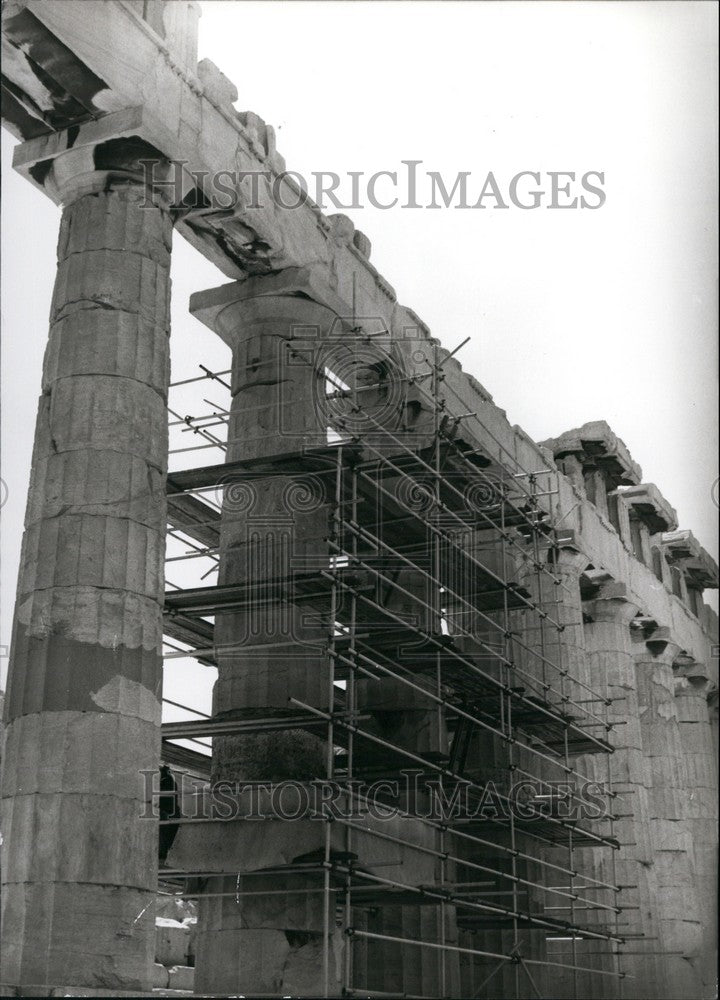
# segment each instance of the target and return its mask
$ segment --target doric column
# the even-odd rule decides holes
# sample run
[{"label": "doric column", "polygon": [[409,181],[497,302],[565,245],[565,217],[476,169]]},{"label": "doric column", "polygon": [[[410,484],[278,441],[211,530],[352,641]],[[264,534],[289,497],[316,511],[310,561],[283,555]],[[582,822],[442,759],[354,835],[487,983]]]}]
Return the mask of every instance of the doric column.
[{"label": "doric column", "polygon": [[[361,675],[356,682],[356,704],[359,712],[370,714],[365,728],[411,753],[447,757],[449,744],[445,717],[432,698],[396,679],[382,676],[371,678]],[[439,636],[442,631],[442,614],[437,593],[431,582],[435,537],[429,529],[422,550],[411,553],[407,562],[397,559],[397,566],[391,566],[388,559],[377,584],[384,606],[394,615],[424,632]],[[411,532],[426,519],[437,525],[432,487],[401,476],[391,486],[402,509],[407,512]],[[412,643],[404,642],[390,649],[389,653],[401,673],[415,686],[437,695],[437,679],[433,676],[434,664],[428,669],[427,658],[421,672],[412,650]],[[397,538],[391,538],[388,544],[403,548],[402,529],[398,529]],[[442,555],[448,560],[447,550],[454,551],[451,543],[445,539]],[[409,757],[403,766],[414,766]]]},{"label": "doric column", "polygon": [[628,598],[624,584],[604,583],[593,600],[585,602],[584,611],[589,620],[585,626],[586,644],[591,675],[606,685],[607,695],[612,701],[608,719],[617,725],[614,731],[615,752],[608,759],[613,792],[618,794],[612,803],[615,819],[613,832],[622,847],[614,860],[605,851],[599,861],[600,879],[623,886],[617,902],[623,909],[620,919],[626,943],[622,948],[621,968],[629,976],[622,981],[623,998],[647,998],[661,995],[658,980],[660,973],[654,952],[657,948],[657,899],[652,870],[653,856],[648,787],[645,777],[633,646],[629,625],[639,609]]},{"label": "doric column", "polygon": [[649,803],[654,845],[653,864],[658,895],[657,916],[659,923],[659,940],[655,943],[664,971],[657,997],[700,997],[702,993],[698,964],[702,945],[702,929],[698,907],[698,883],[695,877],[692,840],[686,819],[686,772],[676,700],[674,694],[673,662],[681,651],[665,628],[656,628],[647,639],[643,638],[635,655],[639,710],[643,751],[650,791]]},{"label": "doric column", "polygon": [[[330,505],[335,478],[285,473],[234,478],[226,489],[221,526],[219,585],[249,582],[253,587],[248,604],[239,611],[216,616],[216,639],[220,650],[214,714],[299,715],[291,697],[324,710],[328,705],[329,662],[323,651],[330,627],[326,615],[287,600],[294,579],[329,564]],[[217,321],[232,349],[232,396],[226,461],[297,453],[301,463],[303,447],[324,445],[326,436],[314,404],[322,377],[307,341],[327,336],[335,317],[329,308],[304,298],[267,295],[239,302],[225,311]],[[325,773],[324,741],[299,729],[216,740],[214,766],[216,777],[252,779],[313,778]],[[254,646],[253,652],[239,649],[240,645]],[[293,352],[293,340],[304,344]]]},{"label": "doric column", "polygon": [[21,560],[5,713],[7,732],[3,780],[2,954],[4,983],[41,988],[68,986],[149,990],[154,950],[154,894],[157,882],[157,824],[143,818],[142,770],[157,770],[160,748],[161,644],[164,546],[171,223],[169,212],[140,185],[137,157],[153,155],[131,141],[118,140],[64,154],[54,160],[45,181],[63,200],[57,271],[37,423]]},{"label": "doric column", "polygon": [[[325,391],[323,369],[316,356],[336,317],[326,305],[290,294],[263,294],[234,301],[215,315],[212,326],[232,348],[232,398],[228,436],[227,462],[297,455],[296,466],[274,474],[232,475],[225,489],[220,536],[220,585],[248,584],[247,599],[238,610],[215,615],[218,678],[214,694],[214,716],[223,719],[288,718],[306,714],[291,698],[324,711],[329,708],[331,670],[327,647],[330,624],[327,607],[293,601],[293,581],[313,571],[315,587],[329,561],[330,505],[335,478],[301,475],[303,449],[326,444],[326,427],[321,423],[317,393]],[[200,903],[195,988],[206,992],[285,993],[316,996],[323,994],[323,914],[322,879],[315,875],[281,874],[214,879]],[[285,779],[308,781],[326,776],[327,748],[323,730],[287,727],[215,739],[212,764],[214,780],[279,782]],[[340,988],[332,960],[330,989],[333,994]],[[266,823],[266,837],[271,839],[282,823]]]},{"label": "doric column", "polygon": [[[568,676],[562,680],[556,671],[551,671],[553,686],[570,700],[563,704],[556,694],[552,699],[563,711],[576,719],[579,726],[587,725],[589,734],[602,738],[607,736],[594,720],[606,718],[606,709],[601,700],[605,695],[603,680],[591,670],[586,644],[580,576],[588,569],[589,560],[579,547],[573,532],[564,531],[557,547],[549,550],[547,567],[557,583],[545,574],[541,578],[542,608],[563,627],[560,633],[546,623],[544,631],[549,638],[547,656],[559,669],[568,671]],[[603,879],[602,858],[609,853],[607,848],[574,847],[572,853],[565,847],[545,851],[546,860],[579,873],[571,880],[569,874],[558,881],[587,899],[603,905],[615,905],[615,898],[611,891],[599,888],[584,877]],[[552,967],[538,969],[542,992],[558,997],[592,996],[597,997],[612,996],[617,989],[617,979]],[[613,971],[612,945],[597,940],[556,940],[563,935],[552,935],[547,945],[548,959],[565,965]],[[584,779],[604,785],[606,776],[605,754],[573,755],[571,750],[570,764],[581,777],[565,775],[559,768],[546,765],[543,772],[547,780],[570,780],[578,795],[582,795]],[[608,928],[609,910],[587,910],[587,903],[578,903],[571,909],[566,898],[547,892],[543,898],[544,905],[553,909],[566,904],[567,910],[549,909],[548,914],[569,921],[573,915],[576,924]],[[584,818],[580,825],[602,835],[607,833],[607,826]]]},{"label": "doric column", "polygon": [[[560,699],[564,696],[580,702],[590,697],[574,682],[578,677],[587,683],[579,579],[589,560],[577,549],[573,534],[567,531],[557,548],[545,541],[539,550],[528,550],[526,558],[517,568],[518,578],[543,613],[564,627],[561,633],[537,611],[527,609],[511,614],[511,626],[517,637],[512,643],[511,659],[517,665],[511,673],[511,681],[544,701],[543,680],[555,690],[547,693],[547,701],[559,710],[578,714]],[[535,754],[520,742],[512,747],[513,772],[508,770],[508,747],[499,737],[480,734],[473,739],[473,761],[479,780],[492,779],[502,792],[509,793],[511,783],[531,776],[539,782],[568,781],[565,770]],[[498,969],[498,960],[476,956],[462,961],[464,995],[475,995],[478,985],[491,976],[478,995],[483,997],[526,996],[536,995],[522,967],[508,962]],[[571,913],[556,909],[569,901],[567,896],[541,890],[544,881],[559,887],[569,886],[570,876],[519,859],[514,861],[514,875],[539,885],[521,885],[520,906],[535,913],[569,921]],[[586,965],[590,962],[573,958],[583,943],[548,939],[548,930],[520,926],[517,936],[518,951],[526,959]],[[520,830],[515,832],[515,846],[525,853],[538,855],[542,860],[569,869],[588,870],[574,850],[572,860],[568,848],[543,845]],[[575,978],[561,969],[531,965],[531,973],[542,995],[575,996]],[[496,929],[462,933],[462,944],[489,952],[509,955],[515,944],[514,931]],[[462,848],[472,860],[490,863],[512,874],[511,855],[499,853],[488,862],[487,852],[473,851],[471,844]],[[511,847],[510,839],[500,829],[493,835],[506,847]],[[499,888],[509,893],[504,899],[510,900],[511,880],[498,881]],[[502,629],[494,634],[495,647],[501,645]],[[585,914],[576,913],[576,922],[585,923]],[[586,983],[580,975],[577,986],[582,989]],[[567,669],[571,677],[561,678],[561,672]],[[537,791],[549,792],[550,784]],[[539,560],[542,572],[534,563]]]},{"label": "doric column", "polygon": [[677,527],[677,514],[653,483],[640,483],[624,490],[616,496],[619,508],[624,510],[624,518],[627,524],[627,533],[622,535],[638,560],[650,568],[654,569],[651,545],[651,539],[665,532],[674,531]]},{"label": "doric column", "polygon": [[[543,685],[548,685],[547,700],[556,709],[582,719],[590,697],[586,689],[590,682],[585,646],[580,578],[589,563],[587,556],[578,548],[573,531],[566,531],[555,546],[546,538],[537,552],[528,551],[519,579],[527,589],[538,610],[526,608],[513,614],[513,628],[522,641],[513,652],[513,660],[525,671],[516,678],[519,685],[529,684],[535,693],[543,695]],[[560,777],[558,773],[552,775],[548,771],[548,777]]]},{"label": "doric column", "polygon": [[695,873],[694,889],[696,896],[703,936],[699,970],[702,981],[702,998],[715,996],[716,987],[717,953],[717,828],[718,821],[717,768],[712,735],[708,699],[714,695],[715,685],[706,675],[708,670],[699,664],[679,668],[676,678],[676,700],[684,765],[685,801],[687,824],[692,838]]},{"label": "doric column", "polygon": [[714,749],[714,757],[717,762],[719,751],[719,723],[718,700],[718,692],[717,687],[709,693],[708,700],[708,708],[712,740]]},{"label": "doric column", "polygon": [[[378,599],[391,614],[424,632],[438,636],[443,630],[443,610],[431,577],[454,578],[448,564],[456,554],[452,528],[441,523],[432,482],[411,476],[387,476],[387,469],[377,468],[379,486],[392,492],[402,517],[394,530],[373,519],[374,512],[359,510],[364,526],[381,536],[390,547],[409,554],[392,559],[381,547],[376,564],[381,575],[374,580]],[[412,648],[415,636],[408,642],[407,637],[384,651],[396,671],[414,686],[392,677],[356,674],[354,701],[364,729],[410,754],[446,762],[450,753],[446,714],[432,698],[439,693],[434,660],[430,666],[427,650],[417,655]],[[353,985],[358,991],[369,990],[383,994],[455,996],[459,988],[459,961],[457,952],[413,945],[400,946],[394,941],[356,938],[353,951]],[[458,934],[455,906],[409,905],[355,908],[353,918],[358,928],[377,935],[458,946]],[[380,382],[372,367],[366,375],[367,388],[356,398],[362,414],[372,415],[376,406],[395,439],[379,446],[394,456],[403,449],[394,442],[402,438],[411,449],[415,440],[393,425],[393,414],[377,406],[383,397],[369,386]],[[407,802],[402,792],[397,806],[411,814],[416,809],[423,811],[431,804],[428,790],[421,787]],[[435,862],[435,877],[438,882],[470,877],[464,872],[458,876],[452,864]],[[387,756],[389,773],[417,766],[417,757]],[[429,526],[424,542],[408,550],[408,537],[415,538],[427,522]],[[455,845],[449,837],[444,844],[438,833],[434,845],[437,850],[451,851]],[[377,425],[370,418],[364,423],[371,440],[378,441]],[[359,769],[374,763],[355,752]],[[434,529],[447,531],[439,545]],[[371,629],[375,623],[371,618],[364,627]],[[361,603],[359,614],[367,613]],[[404,515],[410,527],[401,522]]]},{"label": "doric column", "polygon": [[[583,619],[583,608],[580,587],[580,577],[590,561],[576,545],[569,531],[566,537],[553,552],[553,560],[549,570],[559,583],[545,581],[545,591],[551,587],[555,589],[556,605],[546,608],[556,613],[558,622],[563,628],[559,641],[562,652],[561,668],[568,670],[570,680],[566,692],[572,700],[578,703],[587,703],[591,696],[583,685],[592,687],[592,679],[588,666]],[[593,711],[597,710],[597,706],[591,705]]]}]

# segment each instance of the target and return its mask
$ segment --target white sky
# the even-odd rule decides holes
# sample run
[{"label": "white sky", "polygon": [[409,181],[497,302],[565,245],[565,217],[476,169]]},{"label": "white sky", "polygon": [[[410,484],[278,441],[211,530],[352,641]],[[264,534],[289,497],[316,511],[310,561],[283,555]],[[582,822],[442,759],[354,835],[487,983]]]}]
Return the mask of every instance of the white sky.
[{"label": "white sky", "polygon": [[[607,202],[599,211],[350,210],[346,212],[373,242],[372,261],[447,348],[472,335],[459,357],[510,417],[538,441],[592,419],[606,419],[677,511],[681,522],[717,557],[716,510],[711,495],[716,468],[717,6],[709,2],[571,3],[255,3],[203,2],[199,56],[211,58],[239,87],[238,110],[253,110],[274,126],[288,168],[302,172],[402,170],[401,161],[416,158],[451,181],[459,170],[471,171],[479,187],[490,169],[504,184],[520,170],[604,170]],[[2,473],[10,494],[3,510],[0,644],[8,645],[40,376],[52,287],[59,209],[9,169],[13,138],[3,131],[2,278]],[[190,293],[227,280],[178,237],[173,260],[173,379],[195,374],[197,363],[227,367],[225,347],[186,313]],[[178,662],[170,697],[176,697],[191,675]],[[208,706],[209,670],[195,686],[196,703]],[[221,460],[218,452],[203,451],[173,467]]]}]

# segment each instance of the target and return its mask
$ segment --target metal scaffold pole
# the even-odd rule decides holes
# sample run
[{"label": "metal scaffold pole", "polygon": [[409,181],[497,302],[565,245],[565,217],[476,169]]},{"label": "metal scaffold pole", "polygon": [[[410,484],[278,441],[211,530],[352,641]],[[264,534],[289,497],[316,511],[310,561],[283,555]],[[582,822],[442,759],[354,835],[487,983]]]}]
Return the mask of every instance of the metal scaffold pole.
[{"label": "metal scaffold pole", "polygon": [[[427,400],[429,424],[414,437],[377,419],[371,403],[383,390],[382,378],[348,385],[324,371],[333,403],[344,405],[327,428],[336,438],[323,447],[278,457],[272,466],[249,462],[170,473],[171,495],[194,505],[172,521],[172,534],[189,547],[169,560],[184,565],[223,557],[218,547],[192,532],[213,531],[220,513],[202,498],[235,480],[274,473],[300,480],[309,475],[324,483],[328,498],[327,558],[272,584],[284,603],[298,605],[326,630],[327,682],[326,709],[291,696],[292,716],[229,720],[203,718],[164,725],[164,743],[272,731],[284,725],[324,734],[324,769],[317,777],[340,789],[349,814],[324,818],[322,847],[317,861],[303,868],[305,887],[277,892],[322,898],[321,995],[390,996],[399,982],[404,996],[497,996],[546,996],[548,969],[569,975],[576,996],[583,976],[622,977],[616,952],[622,940],[614,870],[609,882],[577,867],[590,851],[617,849],[611,825],[608,836],[550,806],[556,777],[580,786],[591,778],[577,760],[608,752],[607,693],[595,691],[584,676],[573,674],[564,641],[566,586],[554,560],[562,541],[552,517],[557,471],[523,468],[487,435],[488,451],[466,445],[459,424],[482,424],[476,413],[448,421],[442,351],[434,344],[428,374],[400,377],[405,391],[419,385]],[[209,617],[243,607],[248,598],[242,585],[174,589],[167,594],[169,646],[166,666],[187,655],[211,664],[234,647],[215,647]],[[368,788],[379,778],[392,785],[408,770],[417,776],[420,799],[380,798],[401,826],[373,822]],[[433,878],[412,882],[377,861],[388,849],[433,863]],[[222,425],[228,411],[213,403],[213,414],[174,420],[176,433]],[[163,874],[168,889],[190,899],[199,871],[172,869]],[[533,822],[516,809],[514,788],[530,782],[538,812]],[[475,812],[438,816],[435,802],[450,802],[461,790]],[[244,872],[237,899],[271,896],[267,886],[252,890],[253,872]],[[505,778],[493,789],[497,815],[482,813],[489,785],[502,772]],[[580,958],[577,944],[594,941],[600,961],[588,964]],[[438,743],[430,752],[413,729],[421,718]],[[428,971],[432,993],[414,989],[418,960]],[[338,979],[334,970],[338,931],[344,943]],[[547,952],[547,940],[569,940],[569,948]],[[573,785],[565,799],[574,810],[582,803]],[[292,640],[277,639],[277,650],[292,649]],[[356,331],[349,339],[366,345],[368,339]],[[602,955],[612,956],[613,970],[602,966]],[[236,651],[253,651],[246,641]]]}]

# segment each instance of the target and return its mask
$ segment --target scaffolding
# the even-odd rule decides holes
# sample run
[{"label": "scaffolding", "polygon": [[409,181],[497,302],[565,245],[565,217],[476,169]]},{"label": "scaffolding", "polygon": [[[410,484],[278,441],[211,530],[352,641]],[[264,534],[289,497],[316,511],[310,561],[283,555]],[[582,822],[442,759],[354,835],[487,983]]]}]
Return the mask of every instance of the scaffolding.
[{"label": "scaffolding", "polygon": [[[434,345],[424,373],[402,376],[403,391],[422,399],[422,420],[412,435],[376,416],[388,385],[323,371],[329,408],[327,444],[264,458],[188,468],[168,474],[169,537],[187,549],[169,557],[168,567],[202,565],[202,578],[218,568],[224,491],[240,483],[275,475],[288,477],[322,500],[329,516],[324,558],[289,565],[286,578],[262,582],[262,600],[301,608],[324,632],[322,659],[329,694],[324,709],[292,697],[287,715],[232,719],[203,717],[163,725],[163,760],[174,767],[207,776],[209,759],[197,746],[223,737],[292,728],[320,735],[326,747],[325,773],[315,776],[339,788],[347,815],[328,816],[318,857],[271,870],[237,872],[235,894],[272,894],[265,876],[298,877],[297,888],[276,891],[321,896],[323,909],[322,995],[469,997],[583,996],[583,984],[592,978],[594,996],[621,996],[619,953],[624,940],[613,823],[618,796],[608,781],[612,745],[611,701],[568,656],[567,632],[583,620],[567,621],[565,583],[556,568],[566,536],[553,499],[559,494],[555,469],[522,469],[476,413],[463,413],[442,371],[448,355]],[[214,641],[214,618],[258,603],[257,580],[209,586],[201,578],[199,586],[171,586],[166,593],[166,668],[187,655],[206,665],[249,645],[219,648]],[[226,450],[230,405],[203,400],[211,409],[199,418],[171,409],[171,433],[185,435],[170,454]],[[159,873],[162,891],[192,899],[226,894],[227,873],[165,868]],[[427,859],[433,875],[420,881],[383,873],[363,856],[369,839]],[[226,371],[204,373],[174,385],[184,388],[206,384],[227,388]],[[405,828],[368,821],[378,801],[406,822]],[[330,969],[336,934],[344,940],[341,988]],[[603,802],[587,816],[586,783]],[[413,796],[396,795],[411,779]]]}]

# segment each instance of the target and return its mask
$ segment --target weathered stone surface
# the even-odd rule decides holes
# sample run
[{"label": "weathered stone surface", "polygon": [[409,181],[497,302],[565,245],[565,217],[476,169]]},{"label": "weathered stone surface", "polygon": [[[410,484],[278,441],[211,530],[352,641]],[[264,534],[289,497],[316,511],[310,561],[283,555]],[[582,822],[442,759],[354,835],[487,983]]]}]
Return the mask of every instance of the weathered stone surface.
[{"label": "weathered stone surface", "polygon": [[[217,941],[215,954],[223,956],[223,961],[210,970],[198,964],[195,975],[195,988],[197,992],[210,991],[215,994],[236,992],[238,982],[249,984],[243,987],[248,993],[290,995],[310,997],[317,996],[317,982],[322,973],[323,951],[322,936],[306,934],[293,939],[283,930],[247,928],[243,929],[215,930],[208,931]],[[330,957],[331,989],[335,994],[339,991],[341,979],[341,940],[335,933],[332,938]],[[200,930],[198,940],[199,955],[208,948],[204,930]]]},{"label": "weathered stone surface", "polygon": [[188,958],[194,954],[194,926],[187,922],[183,922],[161,917],[155,917],[155,959],[165,967],[182,966],[188,964]]},{"label": "weathered stone surface", "polygon": [[614,485],[634,485],[642,480],[642,473],[638,465],[634,463],[624,442],[616,436],[604,420],[587,422],[582,427],[565,432],[558,437],[542,442],[541,446],[549,449],[557,459],[572,453],[581,457],[586,456],[591,464],[599,464],[615,481]]},{"label": "weathered stone surface", "polygon": [[163,965],[156,961],[153,966],[153,989],[166,989],[168,986],[168,969]]},{"label": "weathered stone surface", "polygon": [[172,966],[168,971],[168,988],[171,990],[184,990],[192,992],[194,990],[195,972],[195,968],[181,965]]},{"label": "weathered stone surface", "polygon": [[[652,766],[647,781],[654,852],[651,858],[657,888],[662,905],[658,906],[660,946],[664,954],[665,983],[670,996],[683,994],[701,996],[703,991],[698,964],[703,945],[697,896],[695,864],[692,849],[692,838],[687,822],[687,776],[674,691],[673,664],[680,651],[665,628],[654,630],[636,654],[636,670],[643,753]],[[680,953],[686,961],[681,968],[669,958]]]},{"label": "weathered stone surface", "polygon": [[718,566],[698,542],[689,530],[664,533],[662,539],[663,548],[670,561],[678,565],[688,581],[700,589],[709,588],[718,589]]},{"label": "weathered stone surface", "polygon": [[[262,815],[273,816],[279,810],[296,819],[288,820],[276,819],[260,822],[256,819],[228,820],[227,803],[237,800],[234,793],[224,792],[226,803],[223,811],[210,805],[207,792],[203,813],[218,817],[202,826],[182,823],[168,857],[169,864],[216,873],[236,873],[241,870],[252,871],[288,865],[299,858],[316,856],[325,846],[326,824],[309,814],[317,799],[310,794],[310,785],[299,790],[289,786],[283,789],[281,797],[273,798],[271,790],[260,789],[253,795],[246,790],[238,800],[238,816]],[[363,867],[382,876],[418,884],[430,883],[434,877],[435,861],[428,849],[437,846],[437,833],[420,821],[400,815],[369,815],[352,819],[354,852],[362,859]],[[344,850],[346,825],[343,820],[330,823],[330,848],[341,855]],[[415,844],[416,850],[409,846],[400,851],[394,842],[373,836],[375,830]],[[339,797],[338,807],[348,811],[345,797]]]},{"label": "weathered stone surface", "polygon": [[677,514],[655,485],[651,483],[642,483],[623,489],[621,494],[626,504],[631,507],[646,524],[652,535],[658,532],[674,531],[677,526]]},{"label": "weathered stone surface", "polygon": [[163,485],[167,459],[166,397],[168,373],[169,218],[159,207],[140,207],[144,192],[127,182],[110,183],[70,204],[64,212],[58,250],[58,266],[21,562],[6,708],[7,736],[3,786],[3,979],[9,983],[142,991],[151,987],[154,938],[152,915],[157,874],[157,827],[143,816],[145,796],[140,771],[156,769],[159,755],[160,644],[165,504]]},{"label": "weathered stone surface", "polygon": [[11,982],[16,979],[28,985],[66,980],[68,984],[80,983],[88,987],[143,990],[148,988],[153,960],[154,942],[152,907],[147,904],[152,898],[151,893],[126,887],[60,882],[54,883],[40,883],[33,884],[6,884],[3,888],[4,939],[3,954],[3,975]]},{"label": "weathered stone surface", "polygon": [[[613,832],[623,847],[619,860],[614,861],[615,883],[626,887],[618,896],[617,906],[626,907],[622,913],[633,939],[633,948],[624,949],[623,968],[634,977],[625,988],[627,997],[665,996],[663,984],[666,976],[657,944],[657,885],[651,859],[658,845],[654,842],[646,786],[633,645],[629,626],[639,608],[629,600],[624,585],[611,583],[601,587],[595,599],[584,604],[584,613],[591,620],[584,625],[590,669],[595,676],[601,676],[610,697],[623,698],[617,707],[617,719],[623,723],[614,734],[615,751],[609,759],[609,770],[614,791],[628,792],[620,797],[614,811],[620,815],[613,825]],[[608,881],[607,858],[597,861],[597,877]],[[653,944],[649,949],[637,948],[637,935]]]},{"label": "weathered stone surface", "polygon": [[717,785],[717,761],[707,700],[713,686],[704,676],[706,669],[699,666],[688,671],[692,676],[677,678],[676,695],[680,736],[685,767],[685,813],[692,838],[695,879],[693,889],[703,940],[695,965],[702,984],[702,997],[710,997],[716,987],[715,979],[717,964],[717,834],[718,814]]}]

